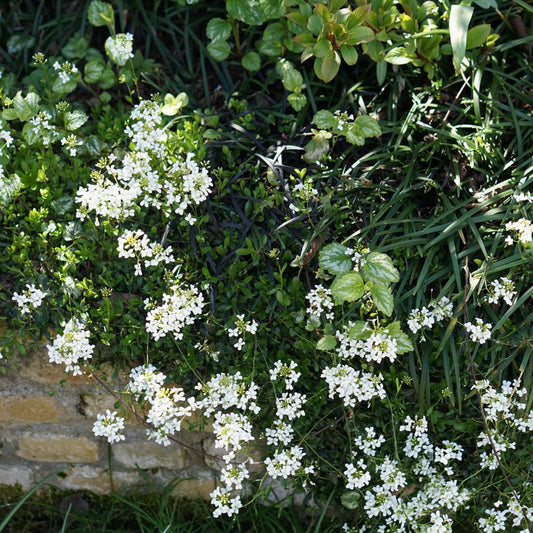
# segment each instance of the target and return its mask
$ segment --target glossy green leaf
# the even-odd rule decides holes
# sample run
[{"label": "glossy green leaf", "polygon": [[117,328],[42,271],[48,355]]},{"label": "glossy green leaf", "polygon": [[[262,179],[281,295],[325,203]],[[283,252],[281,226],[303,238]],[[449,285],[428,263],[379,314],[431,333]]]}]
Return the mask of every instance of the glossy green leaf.
[{"label": "glossy green leaf", "polygon": [[391,316],[393,311],[394,303],[392,292],[388,286],[382,283],[376,282],[371,283],[370,291],[371,297],[377,308],[380,311],[387,316]]},{"label": "glossy green leaf", "polygon": [[287,99],[292,108],[297,112],[303,109],[307,103],[307,98],[304,94],[300,93],[292,93],[288,95]]},{"label": "glossy green leaf", "polygon": [[208,38],[212,41],[222,40],[226,40],[230,37],[232,29],[231,24],[228,20],[216,17],[209,20],[206,29],[206,34]]},{"label": "glossy green leaf", "polygon": [[229,44],[225,41],[216,41],[207,44],[207,48],[208,52],[212,57],[218,61],[222,61],[226,59],[230,55],[231,51]]},{"label": "glossy green leaf", "polygon": [[314,124],[320,129],[331,129],[335,127],[337,123],[337,120],[334,115],[330,111],[326,110],[319,110],[314,116],[312,122]]},{"label": "glossy green leaf", "polygon": [[345,45],[340,48],[340,50],[341,54],[344,61],[350,66],[356,64],[358,59],[358,53],[354,46]]},{"label": "glossy green leaf", "polygon": [[319,339],[316,346],[318,350],[325,351],[329,351],[333,349],[334,349],[337,344],[337,341],[335,337],[331,335],[325,335]]},{"label": "glossy green leaf", "polygon": [[478,48],[485,44],[489,35],[491,31],[491,24],[483,24],[475,26],[468,31],[467,35],[466,46],[466,50],[470,50],[476,48]]},{"label": "glossy green leaf", "polygon": [[348,31],[348,36],[346,40],[346,44],[353,45],[370,42],[375,40],[375,34],[373,30],[365,26],[357,26]]},{"label": "glossy green leaf", "polygon": [[284,88],[291,92],[299,92],[303,84],[303,79],[301,73],[297,70],[293,68],[289,68],[284,71],[282,80]]},{"label": "glossy green leaf", "polygon": [[93,0],[89,5],[87,14],[89,22],[94,26],[105,26],[114,27],[114,11],[112,6],[110,3],[97,0]]},{"label": "glossy green leaf", "polygon": [[388,51],[385,55],[384,60],[389,63],[397,65],[402,65],[410,63],[413,59],[409,56],[405,47],[399,46]]},{"label": "glossy green leaf", "polygon": [[378,252],[370,252],[365,258],[365,263],[362,268],[361,272],[365,281],[371,281],[375,283],[389,284],[392,282],[397,282],[399,279],[399,272],[393,264],[391,259],[385,254]]},{"label": "glossy green leaf", "polygon": [[361,276],[358,272],[352,271],[337,277],[331,285],[331,293],[335,301],[341,303],[345,301],[353,302],[361,298],[364,293],[364,284]]},{"label": "glossy green leaf", "polygon": [[354,123],[358,128],[360,133],[365,137],[377,137],[382,134],[381,129],[376,119],[368,115],[360,115],[355,119]]},{"label": "glossy green leaf", "polygon": [[68,131],[73,131],[79,128],[88,121],[88,116],[83,111],[79,110],[73,110],[75,111],[65,113],[64,120],[65,129],[70,130]]},{"label": "glossy green leaf", "polygon": [[243,56],[242,60],[242,64],[245,69],[251,72],[257,72],[261,67],[261,60],[259,54],[256,52],[249,52]]}]

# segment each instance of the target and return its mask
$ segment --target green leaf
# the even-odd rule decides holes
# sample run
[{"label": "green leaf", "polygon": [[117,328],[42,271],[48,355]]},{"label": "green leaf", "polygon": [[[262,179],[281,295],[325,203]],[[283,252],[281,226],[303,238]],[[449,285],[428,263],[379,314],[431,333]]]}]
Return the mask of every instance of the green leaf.
[{"label": "green leaf", "polygon": [[259,54],[256,52],[249,52],[242,57],[242,64],[245,69],[251,72],[256,72],[260,70],[261,66],[261,60]]},{"label": "green leaf", "polygon": [[373,330],[370,324],[364,321],[356,321],[350,328],[348,332],[349,338],[352,339],[359,340],[368,338],[372,334]]},{"label": "green leaf", "polygon": [[106,90],[112,88],[116,83],[117,79],[115,74],[113,70],[109,68],[105,68],[100,76],[99,85],[101,89]]},{"label": "green leaf", "polygon": [[329,351],[336,347],[337,341],[335,337],[331,335],[326,335],[319,339],[317,343],[316,347],[318,350],[325,351]]},{"label": "green leaf", "polygon": [[5,120],[13,120],[18,118],[17,111],[13,108],[8,108],[2,111],[2,118]]},{"label": "green leaf", "polygon": [[70,130],[68,131],[73,131],[81,127],[88,120],[88,116],[84,112],[80,110],[73,110],[75,111],[65,113],[64,119],[65,129]]},{"label": "green leaf", "polygon": [[359,506],[361,496],[359,492],[355,491],[351,491],[342,494],[340,499],[343,506],[350,510],[356,510]]},{"label": "green leaf", "polygon": [[413,345],[408,335],[401,331],[401,327],[399,322],[395,321],[388,325],[387,327],[383,328],[385,332],[395,339],[397,343],[397,352],[400,354],[406,353],[414,350]]},{"label": "green leaf", "polygon": [[88,19],[90,23],[94,26],[103,26],[114,27],[114,13],[112,5],[106,2],[98,0],[93,0],[90,4],[88,10]]},{"label": "green leaf", "polygon": [[491,31],[491,24],[483,24],[475,26],[468,31],[467,35],[466,46],[466,50],[469,50],[480,47],[485,43]]},{"label": "green leaf", "polygon": [[303,84],[303,78],[299,71],[293,68],[291,68],[284,71],[282,80],[284,88],[291,92],[300,92]]},{"label": "green leaf", "polygon": [[327,154],[330,148],[329,140],[333,135],[329,132],[324,131],[320,131],[314,134],[312,139],[305,147],[305,153],[303,157],[304,160],[309,163],[315,163],[321,160],[324,155]]},{"label": "green leaf", "polygon": [[324,24],[324,20],[318,15],[317,14],[313,14],[309,19],[307,23],[307,28],[315,35],[319,35],[322,30]]},{"label": "green leaf", "polygon": [[276,22],[268,25],[263,32],[263,38],[258,41],[257,48],[261,54],[273,57],[280,57],[283,45],[283,41],[285,36],[285,28],[280,22]]},{"label": "green leaf", "polygon": [[316,57],[322,58],[331,53],[333,49],[332,44],[327,38],[320,38],[313,47],[313,52]]},{"label": "green leaf", "polygon": [[355,127],[355,125],[351,125],[353,126],[347,130],[344,134],[345,137],[347,141],[351,144],[358,146],[363,146],[365,143],[365,137],[359,134],[358,132],[358,128]]},{"label": "green leaf", "polygon": [[307,17],[302,13],[298,11],[289,12],[286,16],[287,19],[295,24],[305,26],[307,25]]},{"label": "green leaf", "polygon": [[226,8],[228,13],[236,19],[249,25],[260,25],[263,23],[262,14],[262,10],[256,8],[256,6],[248,0],[226,0]]},{"label": "green leaf", "polygon": [[225,41],[230,37],[232,29],[231,27],[231,23],[227,20],[216,17],[209,20],[206,29],[206,34],[208,38],[212,41],[222,40]]},{"label": "green leaf", "polygon": [[358,128],[360,133],[365,137],[377,137],[381,135],[381,130],[377,120],[372,117],[368,115],[362,115],[355,118],[354,125]]},{"label": "green leaf", "polygon": [[231,51],[229,44],[225,41],[217,41],[208,43],[206,48],[208,52],[212,57],[218,61],[222,61],[226,59],[230,55]]},{"label": "green leaf", "polygon": [[89,47],[89,43],[85,37],[78,37],[73,36],[69,40],[65,46],[61,50],[63,56],[69,59],[79,59],[84,57],[87,53]]},{"label": "green leaf", "polygon": [[361,298],[364,293],[364,285],[363,280],[359,273],[354,271],[352,271],[340,276],[338,276],[331,285],[331,293],[336,302],[342,303],[343,301],[353,302]]},{"label": "green leaf", "polygon": [[374,31],[370,28],[366,26],[356,26],[348,31],[348,36],[346,40],[346,44],[350,45],[354,45],[363,43],[367,43],[375,40],[375,35]]},{"label": "green leaf", "polygon": [[387,62],[396,65],[402,65],[410,63],[412,59],[408,54],[406,48],[401,46],[398,46],[388,51],[383,59]]},{"label": "green leaf", "polygon": [[34,144],[40,139],[41,133],[40,128],[39,128],[28,122],[24,126],[22,132],[24,138],[30,146]]},{"label": "green leaf", "polygon": [[347,19],[346,24],[346,29],[350,30],[357,26],[361,25],[367,18],[371,9],[371,4],[367,4],[357,8],[351,13]]},{"label": "green leaf", "polygon": [[[319,78],[323,81],[327,83],[334,79],[337,74],[338,73],[341,61],[339,52],[332,52],[321,58],[317,58],[315,61],[315,72]],[[317,72],[317,62],[320,61],[320,65],[319,72]]]},{"label": "green leaf", "polygon": [[370,252],[365,258],[365,263],[361,269],[361,273],[365,281],[371,281],[377,283],[389,284],[392,282],[397,282],[399,279],[399,272],[393,264],[391,259],[385,254],[378,252]]},{"label": "green leaf", "polygon": [[7,50],[9,54],[14,55],[19,53],[26,49],[33,47],[35,42],[34,38],[30,35],[20,33],[16,33],[10,37],[7,41]]},{"label": "green leaf", "polygon": [[[307,103],[307,98],[304,94],[298,93],[292,93],[288,95],[287,99],[292,108],[297,112],[303,109]],[[329,149],[329,145],[328,143],[328,147]]]},{"label": "green leaf", "polygon": [[338,243],[334,242],[329,244],[322,248],[319,254],[319,261],[320,267],[332,274],[337,275],[342,275],[352,270],[352,261],[350,257],[347,253],[348,248]]},{"label": "green leaf", "polygon": [[373,282],[370,287],[370,292],[372,299],[379,311],[383,313],[387,316],[391,316],[393,311],[394,303],[392,292],[388,286],[382,283],[377,282]]},{"label": "green leaf", "polygon": [[468,26],[473,13],[473,7],[465,5],[452,5],[451,8],[449,22],[450,40],[453,52],[453,61],[456,72],[462,71],[462,63],[465,56],[468,30]]},{"label": "green leaf", "polygon": [[164,104],[162,108],[162,113],[167,116],[174,116],[178,114],[182,108],[186,106],[189,101],[188,97],[186,93],[182,92],[175,97],[171,94],[167,93],[164,98]]},{"label": "green leaf", "polygon": [[32,92],[28,93],[26,97],[22,98],[22,92],[18,91],[13,101],[13,108],[15,111],[19,120],[23,122],[27,122],[36,115],[39,110],[39,104],[40,98],[37,94]]},{"label": "green leaf", "polygon": [[333,114],[327,110],[319,110],[314,116],[312,122],[320,129],[330,129],[336,126],[337,120]]},{"label": "green leaf", "polygon": [[291,303],[291,299],[289,295],[284,291],[280,290],[277,290],[275,295],[278,302],[282,305],[286,307],[290,305]]},{"label": "green leaf", "polygon": [[102,74],[105,68],[105,63],[101,60],[96,59],[90,61],[86,63],[84,70],[84,78],[86,83],[96,83],[99,81]]},{"label": "green leaf", "polygon": [[358,59],[358,53],[354,46],[345,45],[340,48],[340,50],[342,57],[347,64],[351,66],[352,65],[356,64]]},{"label": "green leaf", "polygon": [[384,82],[386,77],[387,68],[387,64],[383,59],[382,61],[378,61],[376,64],[376,78],[379,86],[382,86]]}]

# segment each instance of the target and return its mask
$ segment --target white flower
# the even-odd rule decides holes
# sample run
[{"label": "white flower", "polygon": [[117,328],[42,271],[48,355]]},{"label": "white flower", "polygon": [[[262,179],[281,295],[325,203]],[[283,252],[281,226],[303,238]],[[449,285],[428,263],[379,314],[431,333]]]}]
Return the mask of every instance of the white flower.
[{"label": "white flower", "polygon": [[279,419],[286,417],[289,421],[302,416],[306,413],[305,412],[302,407],[306,402],[306,395],[299,393],[288,393],[284,392],[280,397],[276,399],[276,412]]},{"label": "white flower", "polygon": [[285,388],[292,391],[294,383],[300,378],[301,373],[295,371],[297,367],[296,363],[292,360],[289,364],[285,364],[278,360],[275,364],[273,369],[269,370],[271,382],[281,378],[284,380]]},{"label": "white flower", "polygon": [[132,369],[130,373],[130,380],[126,390],[128,390],[137,396],[137,398],[143,396],[149,399],[153,398],[163,385],[166,376],[162,373],[157,371],[156,367],[150,364],[146,364]]},{"label": "white flower", "polygon": [[133,57],[132,49],[133,47],[133,35],[129,33],[125,34],[116,34],[118,35],[108,37],[105,43],[105,50],[111,60],[120,66],[124,66],[129,59]]},{"label": "white flower", "polygon": [[361,435],[356,437],[354,441],[355,446],[365,454],[369,456],[375,456],[376,452],[381,446],[385,441],[383,434],[376,437],[376,430],[372,427],[365,427],[366,436]]},{"label": "white flower", "polygon": [[469,322],[464,325],[465,329],[469,334],[470,339],[474,342],[478,342],[480,344],[484,344],[491,336],[491,331],[492,325],[487,323],[486,325],[480,318],[476,318],[476,322],[477,323],[473,324]]},{"label": "white flower", "polygon": [[305,455],[302,448],[298,446],[294,446],[289,449],[278,452],[272,457],[268,457],[265,461],[267,472],[271,477],[275,479],[279,477],[286,479],[291,476],[294,476],[302,466],[301,460]]},{"label": "white flower", "polygon": [[361,458],[356,465],[349,463],[345,464],[345,469],[344,474],[347,479],[346,488],[350,490],[356,489],[360,489],[368,485],[371,481],[371,477],[366,465]]},{"label": "white flower", "polygon": [[16,302],[22,315],[30,313],[41,306],[43,300],[46,296],[46,293],[39,289],[33,284],[26,284],[26,290],[20,294],[16,292],[13,295],[12,300]]},{"label": "white flower", "polygon": [[293,426],[288,423],[281,420],[276,420],[273,428],[266,428],[265,434],[267,441],[267,445],[272,445],[277,446],[281,444],[287,444],[291,442],[293,438],[294,432]]},{"label": "white flower", "polygon": [[120,432],[124,427],[124,418],[118,416],[116,411],[112,412],[108,409],[105,414],[97,414],[97,421],[94,423],[92,431],[97,436],[101,436],[106,437],[109,443],[118,442],[125,439],[124,435]]},{"label": "white flower", "polygon": [[[519,241],[524,244],[530,243],[532,238],[533,228],[531,221],[525,218],[522,218],[517,221],[511,222],[506,223],[505,227],[507,231],[512,231],[516,233]],[[513,241],[511,236],[506,237],[506,243],[512,244]]]},{"label": "white flower", "polygon": [[61,364],[65,364],[67,372],[72,371],[74,375],[82,374],[79,364],[81,360],[87,361],[92,357],[94,346],[89,343],[90,332],[85,329],[83,323],[76,318],[73,318],[66,323],[63,323],[64,329],[62,335],[57,336],[52,345],[47,346],[50,362]]},{"label": "white flower", "polygon": [[211,504],[215,506],[213,513],[214,518],[226,513],[229,516],[236,514],[242,506],[241,500],[239,495],[233,495],[228,487],[217,487],[214,491],[210,493],[211,499]]},{"label": "white flower", "polygon": [[333,311],[334,303],[331,295],[331,291],[321,285],[317,285],[314,289],[310,290],[306,297],[309,303],[307,310],[307,312],[311,318],[316,318],[320,319],[321,315],[324,314],[327,320],[331,320],[335,317]]},{"label": "white flower", "polygon": [[505,277],[501,277],[501,278],[491,281],[490,292],[487,302],[497,304],[500,298],[503,298],[508,305],[512,305],[513,298],[516,294],[515,286],[512,280]]}]

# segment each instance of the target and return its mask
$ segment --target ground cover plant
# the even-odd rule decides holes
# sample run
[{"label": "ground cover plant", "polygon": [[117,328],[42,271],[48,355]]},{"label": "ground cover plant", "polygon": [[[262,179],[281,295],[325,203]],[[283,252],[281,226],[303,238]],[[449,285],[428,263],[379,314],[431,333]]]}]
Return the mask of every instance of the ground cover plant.
[{"label": "ground cover plant", "polygon": [[259,504],[277,482],[307,496],[322,518],[308,525],[311,531],[334,527],[350,531],[532,531],[531,440],[533,395],[531,245],[532,120],[531,6],[523,1],[428,2],[379,0],[312,2],[297,0],[149,3],[132,1],[113,4],[98,1],[58,4],[55,14],[23,5],[1,15],[0,26],[5,66],[1,76],[0,187],[2,224],[0,270],[2,317],[8,328],[1,341],[4,369],[45,337],[51,364],[64,364],[67,374],[85,373],[104,383],[98,367],[109,362],[130,374],[129,386],[117,395],[121,408],[98,415],[93,432],[111,443],[123,440],[124,413],[134,401],[142,405],[149,439],[170,447],[199,415],[211,421],[219,452],[217,487],[211,495],[212,515],[243,529],[247,513],[261,512]]}]

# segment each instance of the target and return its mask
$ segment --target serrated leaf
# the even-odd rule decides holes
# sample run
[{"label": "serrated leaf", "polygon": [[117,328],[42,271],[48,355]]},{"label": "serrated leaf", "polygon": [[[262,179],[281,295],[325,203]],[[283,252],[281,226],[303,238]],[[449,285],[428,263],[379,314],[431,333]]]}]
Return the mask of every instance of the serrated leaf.
[{"label": "serrated leaf", "polygon": [[286,89],[291,92],[299,92],[303,83],[303,78],[300,72],[294,68],[290,68],[285,70],[283,74],[282,82],[285,88]]},{"label": "serrated leaf", "polygon": [[317,343],[316,347],[318,350],[325,351],[329,351],[333,349],[337,345],[337,341],[335,337],[331,335],[326,335],[319,339]]},{"label": "serrated leaf", "polygon": [[361,273],[365,281],[369,281],[386,284],[384,285],[399,281],[399,272],[393,264],[391,259],[385,254],[378,252],[370,252],[365,258],[365,263],[361,269]]},{"label": "serrated leaf", "polygon": [[342,57],[347,64],[351,66],[357,63],[358,57],[358,53],[354,46],[345,45],[340,48],[340,50]]},{"label": "serrated leaf", "polygon": [[249,52],[243,56],[242,60],[242,64],[245,69],[251,72],[257,72],[261,67],[261,60],[259,54],[256,52]]},{"label": "serrated leaf", "polygon": [[73,131],[81,127],[88,120],[88,116],[84,112],[80,110],[74,110],[74,111],[66,113],[64,117],[64,123],[66,130]]},{"label": "serrated leaf", "polygon": [[248,0],[226,0],[226,8],[228,13],[236,19],[249,25],[261,25],[263,21],[261,14],[261,10],[256,8],[257,7]]},{"label": "serrated leaf", "polygon": [[312,122],[320,129],[331,129],[336,126],[337,120],[334,115],[330,111],[326,110],[319,110],[314,116]]},{"label": "serrated leaf", "polygon": [[364,293],[364,283],[362,278],[358,272],[352,271],[337,277],[331,285],[331,293],[335,301],[341,303],[345,301],[353,302],[361,298]]},{"label": "serrated leaf", "polygon": [[384,60],[389,63],[396,65],[402,65],[410,63],[413,59],[409,56],[405,47],[399,46],[388,51],[385,55]]},{"label": "serrated leaf", "polygon": [[[307,103],[307,98],[304,94],[298,93],[292,93],[288,95],[287,99],[292,108],[297,112],[303,109]],[[329,149],[329,144],[328,147]]]},{"label": "serrated leaf", "polygon": [[87,14],[89,22],[94,26],[105,26],[114,27],[114,13],[112,5],[106,2],[98,0],[94,0],[90,3]]},{"label": "serrated leaf", "polygon": [[402,332],[396,333],[390,335],[396,340],[397,346],[397,353],[400,354],[407,353],[414,350],[414,347],[408,335]]},{"label": "serrated leaf", "polygon": [[491,24],[483,24],[475,26],[468,31],[467,35],[466,46],[466,50],[470,50],[482,46],[486,41],[491,31]]},{"label": "serrated leaf", "polygon": [[319,261],[320,267],[332,274],[337,275],[342,275],[352,270],[352,261],[350,257],[347,253],[348,248],[338,243],[333,242],[327,245],[322,248],[319,253]]},{"label": "serrated leaf", "polygon": [[377,120],[372,117],[368,115],[361,115],[356,118],[354,122],[358,129],[361,134],[365,137],[377,137],[381,135],[381,130]]},{"label": "serrated leaf", "polygon": [[364,145],[365,141],[365,138],[357,133],[357,128],[353,127],[347,130],[344,135],[347,141],[351,144],[355,145],[360,146]]},{"label": "serrated leaf", "polygon": [[225,41],[217,41],[208,43],[206,48],[208,52],[214,59],[218,61],[222,61],[226,59],[230,55],[231,51],[229,44]]},{"label": "serrated leaf", "polygon": [[370,292],[372,299],[378,310],[385,314],[387,316],[391,316],[393,311],[394,305],[394,301],[392,293],[389,287],[383,283],[377,282],[373,282],[370,288]]},{"label": "serrated leaf", "polygon": [[84,57],[87,53],[89,47],[89,43],[85,37],[71,37],[61,51],[63,56],[69,59],[79,59]]},{"label": "serrated leaf", "polygon": [[227,20],[216,17],[209,20],[206,29],[206,36],[212,41],[223,40],[227,40],[231,34],[231,23]]}]

